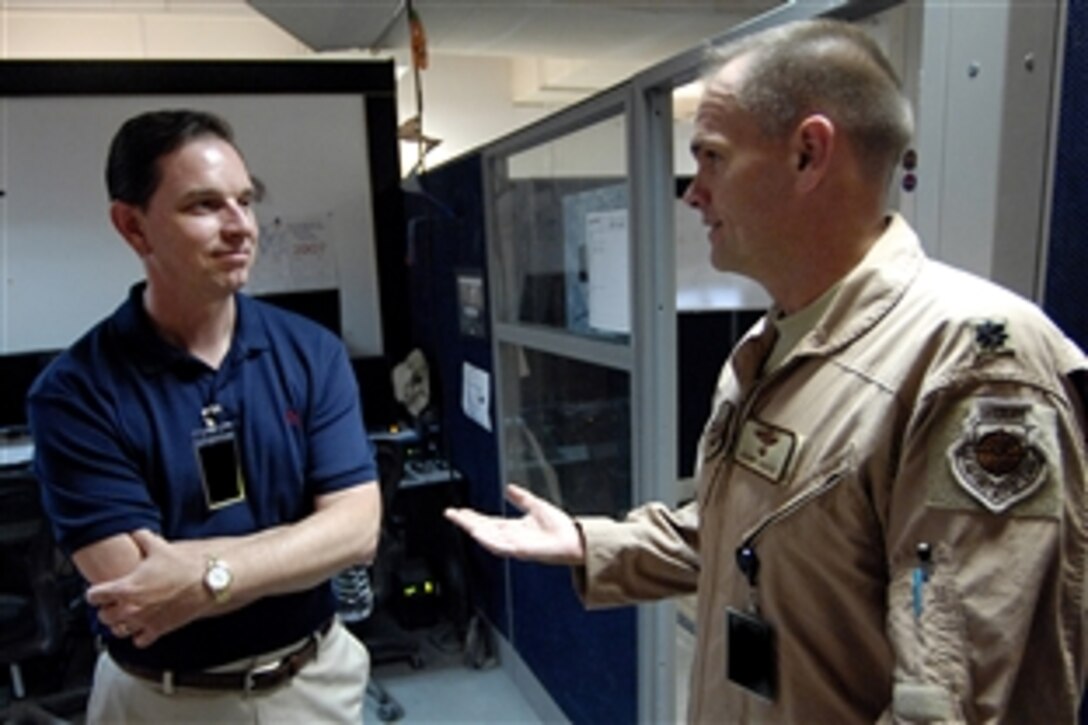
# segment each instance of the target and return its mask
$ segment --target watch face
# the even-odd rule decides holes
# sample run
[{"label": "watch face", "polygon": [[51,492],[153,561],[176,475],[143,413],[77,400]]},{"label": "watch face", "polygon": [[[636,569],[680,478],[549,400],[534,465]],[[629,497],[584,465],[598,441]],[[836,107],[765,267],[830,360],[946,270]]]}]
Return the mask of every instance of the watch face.
[{"label": "watch face", "polygon": [[230,588],[233,578],[233,574],[225,562],[217,559],[209,559],[208,567],[204,577],[204,584],[207,589],[218,602],[224,602],[228,600],[230,595]]},{"label": "watch face", "polygon": [[219,590],[226,588],[230,583],[231,579],[231,575],[229,571],[221,566],[216,565],[209,569],[207,573],[207,580],[208,584],[212,589]]}]

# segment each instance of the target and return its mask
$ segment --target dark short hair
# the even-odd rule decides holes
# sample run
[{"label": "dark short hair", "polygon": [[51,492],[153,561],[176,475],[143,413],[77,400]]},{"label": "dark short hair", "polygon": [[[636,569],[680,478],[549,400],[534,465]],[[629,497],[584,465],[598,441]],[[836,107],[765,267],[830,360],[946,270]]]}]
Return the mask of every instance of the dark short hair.
[{"label": "dark short hair", "polygon": [[913,135],[913,115],[895,70],[877,43],[863,29],[844,21],[820,19],[790,23],[748,36],[714,51],[711,59],[716,70],[745,55],[750,62],[740,81],[737,97],[738,103],[753,115],[765,133],[776,138],[786,137],[806,115],[813,113],[824,113],[857,145],[872,176],[887,181]]},{"label": "dark short hair", "polygon": [[145,209],[161,180],[161,175],[158,160],[194,139],[207,136],[216,137],[234,146],[233,130],[225,120],[211,113],[189,110],[162,110],[143,113],[129,119],[118,130],[110,144],[106,166],[106,186],[111,201],[122,201]]}]

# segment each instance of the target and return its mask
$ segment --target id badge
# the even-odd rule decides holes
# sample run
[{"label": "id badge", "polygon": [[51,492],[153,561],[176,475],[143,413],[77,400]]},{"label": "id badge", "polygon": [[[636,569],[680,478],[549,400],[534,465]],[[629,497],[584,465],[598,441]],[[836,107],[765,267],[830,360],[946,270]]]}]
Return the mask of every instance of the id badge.
[{"label": "id badge", "polygon": [[211,511],[234,503],[245,500],[245,487],[239,461],[237,437],[233,424],[226,423],[198,429],[193,432],[193,444],[207,505]]},{"label": "id badge", "polygon": [[732,608],[727,608],[727,631],[728,635],[727,672],[728,679],[764,699],[774,701],[777,685],[777,650],[775,632],[771,625],[757,616],[739,611]]}]

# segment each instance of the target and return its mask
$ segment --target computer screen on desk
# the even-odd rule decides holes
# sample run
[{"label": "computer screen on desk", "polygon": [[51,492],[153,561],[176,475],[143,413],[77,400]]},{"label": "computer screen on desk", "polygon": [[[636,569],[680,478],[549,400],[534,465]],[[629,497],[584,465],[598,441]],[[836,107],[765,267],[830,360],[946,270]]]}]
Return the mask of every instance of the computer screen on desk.
[{"label": "computer screen on desk", "polygon": [[351,362],[360,390],[365,424],[368,431],[386,431],[392,426],[400,424],[403,411],[394,398],[392,386],[392,369],[387,359],[383,356],[363,356],[353,358]]},{"label": "computer screen on desk", "polygon": [[9,438],[0,438],[0,470],[11,468],[20,468],[29,465],[33,459],[34,447],[29,436]]},{"label": "computer screen on desk", "polygon": [[27,423],[26,408],[26,395],[31,385],[43,369],[59,354],[59,350],[43,350],[0,355],[0,430],[13,437],[25,431]]},{"label": "computer screen on desk", "polygon": [[341,311],[341,304],[339,291],[332,289],[311,291],[274,293],[264,293],[255,295],[257,299],[303,316],[325,327],[338,336],[342,336]]}]

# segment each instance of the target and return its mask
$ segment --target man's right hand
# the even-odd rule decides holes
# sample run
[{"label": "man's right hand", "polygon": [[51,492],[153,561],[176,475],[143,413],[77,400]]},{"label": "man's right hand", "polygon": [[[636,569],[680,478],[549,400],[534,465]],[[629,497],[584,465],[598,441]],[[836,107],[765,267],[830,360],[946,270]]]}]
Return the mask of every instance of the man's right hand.
[{"label": "man's right hand", "polygon": [[585,551],[581,533],[571,517],[559,508],[516,485],[510,483],[506,490],[506,497],[514,506],[527,513],[518,519],[483,515],[470,509],[446,509],[445,517],[464,530],[489,551],[497,555],[553,564],[580,565],[584,563]]}]

